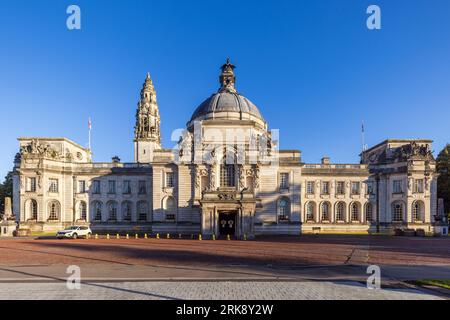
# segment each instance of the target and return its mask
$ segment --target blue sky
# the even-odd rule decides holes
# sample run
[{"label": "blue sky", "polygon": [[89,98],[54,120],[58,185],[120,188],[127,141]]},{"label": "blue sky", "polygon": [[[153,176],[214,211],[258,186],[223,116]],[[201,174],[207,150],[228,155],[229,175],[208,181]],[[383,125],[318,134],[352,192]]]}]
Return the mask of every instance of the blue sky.
[{"label": "blue sky", "polygon": [[[170,136],[173,129],[184,127],[197,105],[218,89],[219,68],[228,55],[236,65],[237,89],[257,105],[271,128],[280,129],[281,148],[300,149],[306,162],[318,162],[323,155],[329,155],[333,162],[353,163],[359,161],[361,120],[365,121],[367,145],[371,146],[387,138],[429,138],[435,141],[434,150],[439,151],[450,139],[449,121],[450,117],[450,6],[449,0],[417,1],[396,0],[264,1],[78,1],[0,1],[0,134],[1,138],[0,179],[11,169],[14,155],[18,150],[17,136],[65,136],[84,146],[88,142],[87,121],[89,115],[93,120],[92,143],[95,161],[108,161],[116,154],[124,161],[133,161],[133,130],[135,112],[140,90],[147,71],[151,73],[157,92],[161,117],[163,145],[171,148]],[[366,29],[366,8],[371,4],[379,4],[382,14],[382,29],[374,31]],[[81,30],[69,31],[66,27],[66,9],[72,3],[81,7]]]}]

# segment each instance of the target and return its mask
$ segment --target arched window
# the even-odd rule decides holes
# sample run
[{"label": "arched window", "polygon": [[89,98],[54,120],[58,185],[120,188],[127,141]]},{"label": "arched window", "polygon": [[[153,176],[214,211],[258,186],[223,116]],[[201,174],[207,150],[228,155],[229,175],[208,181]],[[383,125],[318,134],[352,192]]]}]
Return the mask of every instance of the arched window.
[{"label": "arched window", "polygon": [[117,221],[117,204],[115,201],[111,201],[107,203],[108,211],[108,220],[111,221]]},{"label": "arched window", "polygon": [[223,187],[234,187],[235,185],[235,168],[234,164],[222,164],[220,168],[220,185]]},{"label": "arched window", "polygon": [[78,209],[78,215],[79,219],[84,220],[86,220],[87,214],[86,209],[87,211],[87,207],[86,202],[82,201],[80,201]]},{"label": "arched window", "polygon": [[315,221],[315,203],[313,202],[308,202],[306,206],[306,221]]},{"label": "arched window", "polygon": [[412,213],[413,221],[423,221],[422,214],[422,209],[423,207],[421,202],[419,201],[415,201],[412,206]]},{"label": "arched window", "polygon": [[351,206],[351,221],[359,221],[359,207],[357,203],[352,203]]},{"label": "arched window", "polygon": [[323,202],[321,206],[321,220],[324,221],[329,221],[329,212],[330,206],[328,202]]},{"label": "arched window", "polygon": [[37,201],[33,199],[31,199],[29,205],[29,219],[33,220],[37,220],[38,216],[38,212]]},{"label": "arched window", "polygon": [[122,216],[124,221],[131,221],[131,202],[129,201],[123,201],[122,204]]},{"label": "arched window", "polygon": [[176,206],[176,202],[174,198],[175,197],[170,196],[165,199],[164,207],[165,213],[165,219],[168,221],[175,221]]},{"label": "arched window", "polygon": [[336,213],[335,220],[338,221],[345,221],[345,204],[343,202],[339,202],[336,206]]},{"label": "arched window", "polygon": [[48,220],[52,221],[59,220],[60,214],[60,207],[59,202],[55,201],[51,201],[49,204],[48,209]]},{"label": "arched window", "polygon": [[147,202],[145,201],[139,201],[137,205],[138,215],[139,222],[140,221],[147,221],[147,217],[148,209]]},{"label": "arched window", "polygon": [[278,216],[278,220],[281,221],[287,221],[289,220],[290,210],[290,202],[288,198],[284,197],[282,197],[282,198],[278,200],[277,210]]},{"label": "arched window", "polygon": [[101,221],[102,219],[102,203],[99,201],[95,201],[91,204],[92,212],[92,216],[94,221]]},{"label": "arched window", "polygon": [[395,222],[399,222],[403,221],[403,206],[401,202],[394,202],[392,206],[392,220]]},{"label": "arched window", "polygon": [[367,203],[366,207],[365,218],[366,216],[366,221],[368,222],[372,222],[373,220],[373,205],[371,203]]}]

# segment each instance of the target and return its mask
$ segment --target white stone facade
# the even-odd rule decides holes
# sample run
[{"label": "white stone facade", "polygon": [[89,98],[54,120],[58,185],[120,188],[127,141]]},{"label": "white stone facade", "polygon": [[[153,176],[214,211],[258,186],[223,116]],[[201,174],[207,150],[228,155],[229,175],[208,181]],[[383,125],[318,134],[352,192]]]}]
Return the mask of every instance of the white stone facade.
[{"label": "white stone facade", "polygon": [[15,160],[14,191],[14,211],[21,228],[28,228],[35,231],[52,231],[71,224],[89,224],[95,232],[132,232],[184,234],[201,234],[206,237],[221,236],[251,237],[261,234],[289,234],[337,232],[341,233],[380,232],[392,232],[396,229],[422,229],[426,232],[433,232],[434,216],[437,212],[435,161],[430,151],[432,140],[387,140],[361,154],[361,164],[333,164],[325,157],[320,164],[306,164],[301,161],[301,153],[297,150],[278,150],[276,141],[256,106],[235,91],[234,65],[228,62],[222,66],[219,92],[211,96],[196,109],[177,147],[173,150],[162,149],[160,139],[160,120],[154,87],[149,75],[145,80],[137,110],[134,145],[135,163],[122,163],[117,160],[110,163],[92,163],[90,151],[64,138],[19,138],[20,150]]}]

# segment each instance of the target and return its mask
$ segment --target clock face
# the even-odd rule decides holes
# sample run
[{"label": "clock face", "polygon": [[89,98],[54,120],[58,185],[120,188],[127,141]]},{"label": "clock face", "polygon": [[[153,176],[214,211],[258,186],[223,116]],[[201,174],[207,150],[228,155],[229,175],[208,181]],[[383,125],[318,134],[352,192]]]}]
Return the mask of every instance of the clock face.
[{"label": "clock face", "polygon": [[83,157],[82,153],[78,152],[77,155],[77,159],[82,160],[83,158]]}]

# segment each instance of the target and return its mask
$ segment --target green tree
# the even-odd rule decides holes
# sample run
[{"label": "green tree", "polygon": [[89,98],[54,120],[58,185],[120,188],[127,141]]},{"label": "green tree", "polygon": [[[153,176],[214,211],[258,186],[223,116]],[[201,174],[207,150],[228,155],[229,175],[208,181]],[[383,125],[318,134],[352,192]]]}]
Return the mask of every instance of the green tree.
[{"label": "green tree", "polygon": [[11,170],[6,176],[4,182],[0,184],[0,212],[4,213],[4,207],[5,197],[11,197],[12,199],[13,189],[13,178],[12,180],[13,174]]},{"label": "green tree", "polygon": [[441,151],[436,159],[437,166],[437,170],[439,174],[437,183],[438,193],[438,198],[444,199],[444,203],[445,211],[448,215],[450,212],[450,144],[447,144],[445,148]]}]

